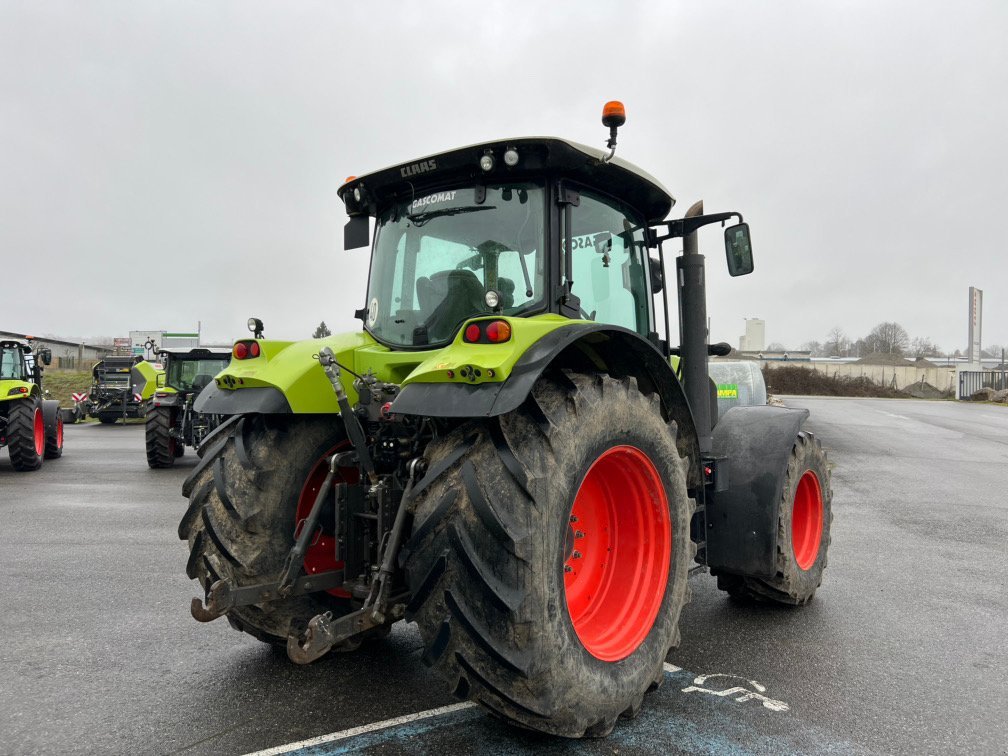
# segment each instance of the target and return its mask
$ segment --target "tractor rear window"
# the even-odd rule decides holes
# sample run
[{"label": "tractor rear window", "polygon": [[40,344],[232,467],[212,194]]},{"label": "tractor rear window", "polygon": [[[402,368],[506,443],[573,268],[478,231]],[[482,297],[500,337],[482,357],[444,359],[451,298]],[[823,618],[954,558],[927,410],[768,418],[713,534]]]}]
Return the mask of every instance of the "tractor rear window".
[{"label": "tractor rear window", "polygon": [[181,391],[199,391],[213,381],[214,376],[226,367],[230,360],[230,355],[217,359],[211,359],[189,360],[169,358],[165,381],[170,386]]},{"label": "tractor rear window", "polygon": [[485,302],[487,290],[498,292],[504,315],[524,314],[544,306],[544,196],[541,188],[532,184],[509,184],[486,187],[485,197],[477,197],[477,190],[471,187],[436,192],[400,203],[380,215],[368,293],[367,329],[380,340],[391,345],[413,347],[441,345],[451,340],[460,324],[471,317],[492,312]]}]

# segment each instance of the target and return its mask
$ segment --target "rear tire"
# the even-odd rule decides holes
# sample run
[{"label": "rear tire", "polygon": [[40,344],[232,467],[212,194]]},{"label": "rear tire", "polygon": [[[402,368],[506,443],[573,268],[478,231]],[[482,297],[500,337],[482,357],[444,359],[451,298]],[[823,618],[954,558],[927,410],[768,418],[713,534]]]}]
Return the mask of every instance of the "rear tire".
[{"label": "rear tire", "polygon": [[45,434],[41,403],[37,398],[11,400],[8,412],[7,434],[9,455],[14,469],[21,472],[36,470],[41,466],[45,449]]},{"label": "rear tire", "polygon": [[566,737],[605,736],[621,715],[636,715],[645,692],[662,678],[665,655],[679,643],[678,619],[688,595],[687,575],[695,550],[688,533],[694,505],[686,490],[686,465],[676,449],[676,426],[663,420],[657,395],[642,395],[633,379],[617,380],[608,376],[560,373],[538,380],[527,402],[512,413],[463,425],[427,448],[429,468],[416,493],[415,525],[402,557],[411,594],[406,617],[417,622],[426,648],[422,659],[442,677],[458,698],[475,700],[496,716],[521,727]]},{"label": "rear tire", "polygon": [[119,418],[122,417],[121,413],[99,413],[98,418],[101,423],[107,425],[116,423]]},{"label": "rear tire", "polygon": [[177,456],[176,450],[179,445],[178,441],[172,436],[171,431],[173,427],[173,409],[169,407],[158,407],[151,410],[147,416],[145,426],[146,454],[149,466],[153,469],[160,469],[172,467]]},{"label": "rear tire", "polygon": [[[223,438],[216,438],[185,483],[182,492],[191,502],[178,527],[179,538],[188,542],[190,553],[186,569],[189,578],[198,580],[206,591],[219,578],[238,586],[277,580],[293,543],[298,502],[307,480],[321,458],[345,439],[333,416],[281,418],[253,414],[242,417]],[[278,601],[235,608],[227,613],[228,622],[235,628],[267,643],[285,644],[289,635],[302,633],[313,616],[330,610],[336,617],[351,612],[350,601],[322,592]]]},{"label": "rear tire", "polygon": [[786,476],[778,513],[777,554],[776,576],[770,580],[729,574],[718,575],[718,588],[741,600],[800,606],[810,601],[821,584],[831,538],[832,508],[831,477],[826,455],[819,441],[809,432],[803,431],[798,434],[787,465]]}]

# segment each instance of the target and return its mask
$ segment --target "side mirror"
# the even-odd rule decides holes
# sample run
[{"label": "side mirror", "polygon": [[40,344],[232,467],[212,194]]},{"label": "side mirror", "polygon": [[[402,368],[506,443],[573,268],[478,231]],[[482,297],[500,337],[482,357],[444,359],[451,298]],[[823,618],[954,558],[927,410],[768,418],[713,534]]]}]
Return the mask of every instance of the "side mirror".
[{"label": "side mirror", "polygon": [[52,360],[52,356],[51,349],[45,348],[40,351],[39,356],[42,363],[46,365],[51,365]]},{"label": "side mirror", "polygon": [[651,284],[651,289],[653,294],[660,293],[664,287],[662,266],[659,260],[654,258],[649,257]]},{"label": "side mirror", "polygon": [[350,217],[344,228],[344,249],[347,250],[355,249],[369,246],[370,241],[369,226],[369,216],[365,215],[359,215]]},{"label": "side mirror", "polygon": [[731,277],[746,275],[753,272],[754,266],[748,223],[741,223],[730,227],[725,230],[725,243],[728,269]]}]

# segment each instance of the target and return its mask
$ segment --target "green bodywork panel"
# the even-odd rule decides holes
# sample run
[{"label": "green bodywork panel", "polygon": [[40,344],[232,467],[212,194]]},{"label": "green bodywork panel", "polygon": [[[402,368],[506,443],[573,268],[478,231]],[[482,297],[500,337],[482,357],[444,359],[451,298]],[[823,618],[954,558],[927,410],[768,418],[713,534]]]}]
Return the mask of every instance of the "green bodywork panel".
[{"label": "green bodywork panel", "polygon": [[[0,402],[28,398],[37,394],[38,390],[35,383],[18,380],[5,379],[0,381]],[[27,392],[20,392],[13,394],[9,394],[13,389],[27,389]]]},{"label": "green bodywork panel", "polygon": [[[156,368],[153,364],[147,361],[141,361],[132,367],[132,380],[138,387],[141,398],[145,401],[151,399],[157,389],[157,377],[164,374],[164,370]],[[140,380],[145,381],[141,387]]]},{"label": "green bodywork panel", "polygon": [[[320,349],[328,345],[340,364],[361,375],[370,369],[382,381],[398,384],[451,382],[466,383],[503,382],[526,350],[544,336],[557,329],[583,322],[552,314],[529,317],[501,317],[483,316],[469,320],[459,330],[453,342],[442,348],[422,351],[394,351],[380,344],[364,331],[296,342],[259,340],[260,357],[238,360],[233,358],[228,366],[214,378],[219,389],[231,391],[254,387],[274,388],[283,393],[294,413],[337,413],[339,409],[335,394],[316,358]],[[501,344],[470,344],[462,340],[468,322],[506,320],[512,328],[511,339]],[[341,380],[352,404],[358,400],[353,386],[354,376],[343,370]],[[468,379],[461,374],[467,368]]]}]

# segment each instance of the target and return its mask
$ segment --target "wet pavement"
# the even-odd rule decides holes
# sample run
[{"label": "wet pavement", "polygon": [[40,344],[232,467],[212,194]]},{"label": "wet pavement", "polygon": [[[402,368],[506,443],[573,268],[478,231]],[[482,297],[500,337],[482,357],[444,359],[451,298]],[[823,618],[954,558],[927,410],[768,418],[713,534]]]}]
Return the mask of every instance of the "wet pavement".
[{"label": "wet pavement", "polygon": [[414,627],[400,623],[387,640],[302,668],[288,662],[286,655],[231,629],[223,619],[204,626],[192,620],[187,607],[198,586],[185,577],[186,548],[175,533],[186,504],[180,486],[195,459],[190,450],[175,470],[153,471],[145,463],[142,426],[68,426],[65,456],[30,474],[13,473],[5,451],[0,451],[0,753],[241,753],[270,748],[327,753],[1005,753],[1008,736],[1008,409],[996,406],[901,400],[800,398],[786,399],[813,412],[809,427],[820,436],[833,464],[834,538],[824,584],[811,605],[799,610],[743,606],[726,599],[709,576],[693,578],[693,602],[683,611],[682,646],[669,658],[664,686],[647,697],[638,719],[624,722],[604,741],[565,741],[515,731],[471,707],[458,707],[419,660],[420,642]]}]

